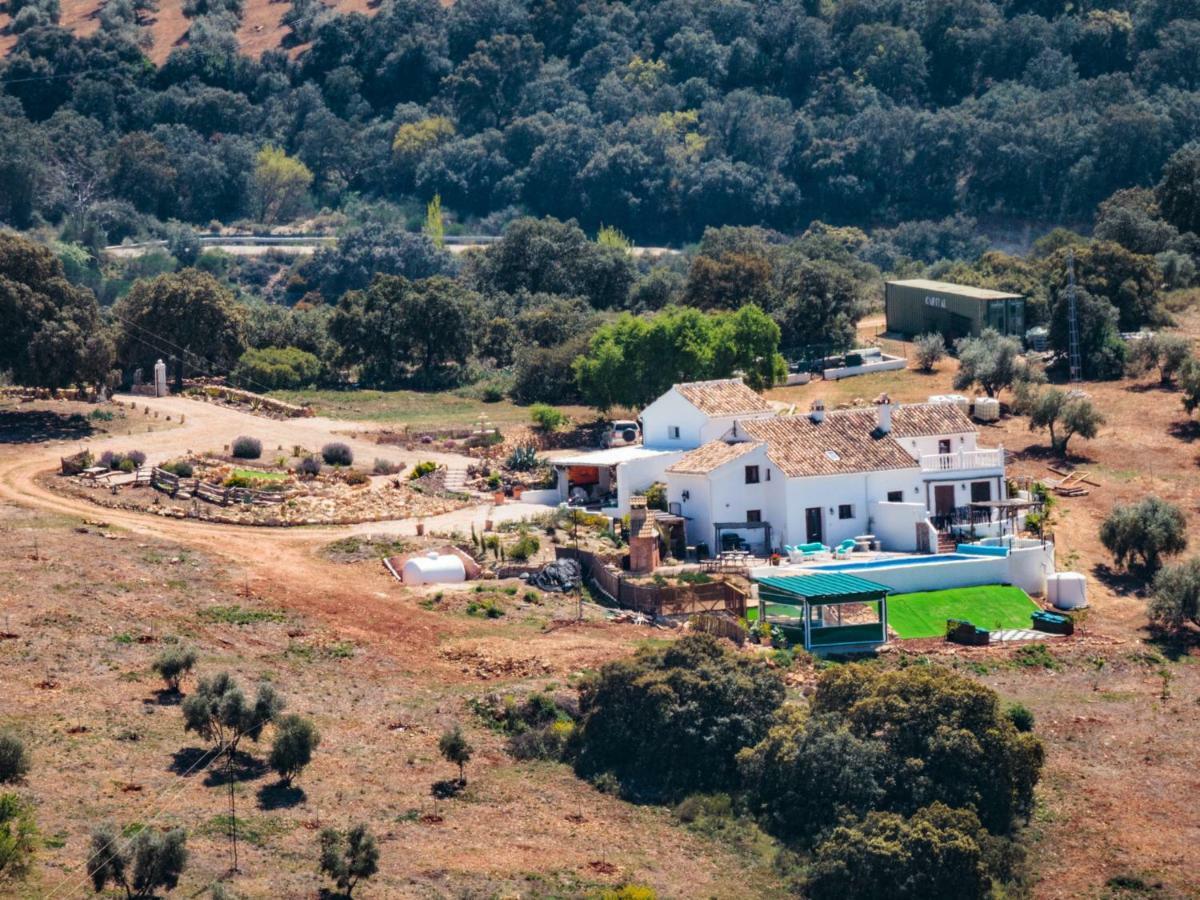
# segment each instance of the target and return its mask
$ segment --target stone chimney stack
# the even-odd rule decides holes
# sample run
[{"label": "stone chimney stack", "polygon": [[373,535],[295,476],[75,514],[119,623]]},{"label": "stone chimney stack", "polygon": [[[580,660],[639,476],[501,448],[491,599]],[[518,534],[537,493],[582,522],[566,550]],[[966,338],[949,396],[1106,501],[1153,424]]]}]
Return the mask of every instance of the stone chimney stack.
[{"label": "stone chimney stack", "polygon": [[876,399],[877,411],[877,429],[880,434],[888,434],[892,429],[892,417],[894,406],[887,394],[882,394]]},{"label": "stone chimney stack", "polygon": [[823,422],[825,418],[825,403],[823,399],[815,399],[810,406],[810,420],[815,424],[819,424]]},{"label": "stone chimney stack", "polygon": [[630,534],[629,538],[630,556],[630,572],[637,574],[652,572],[660,565],[658,531],[648,513],[645,496],[632,496],[630,500]]}]

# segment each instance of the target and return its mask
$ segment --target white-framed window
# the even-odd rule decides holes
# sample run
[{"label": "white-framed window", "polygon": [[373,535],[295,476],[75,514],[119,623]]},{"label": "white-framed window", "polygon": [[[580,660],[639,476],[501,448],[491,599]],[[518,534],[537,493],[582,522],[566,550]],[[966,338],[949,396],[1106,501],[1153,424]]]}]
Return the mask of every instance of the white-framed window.
[{"label": "white-framed window", "polygon": [[838,516],[840,520],[854,519],[854,506],[850,504],[843,504],[838,506]]},{"label": "white-framed window", "polygon": [[676,440],[680,439],[680,426],[668,426],[668,438],[672,440]]}]

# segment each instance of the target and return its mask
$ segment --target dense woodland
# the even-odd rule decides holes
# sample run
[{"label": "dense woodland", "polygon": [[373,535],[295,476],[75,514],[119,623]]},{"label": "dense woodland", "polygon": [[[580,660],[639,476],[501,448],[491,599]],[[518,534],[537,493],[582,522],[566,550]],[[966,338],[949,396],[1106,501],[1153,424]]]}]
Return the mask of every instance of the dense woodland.
[{"label": "dense woodland", "polygon": [[[1062,290],[1071,245],[1080,278],[1086,376],[1114,376],[1125,365],[1118,333],[1168,321],[1161,294],[1196,282],[1200,237],[1200,4],[1180,0],[1071,4],[1051,2],[554,2],[550,0],[386,0],[374,16],[332,14],[314,0],[296,0],[287,14],[291,45],[253,60],[236,52],[239,0],[188,0],[189,38],[157,69],[142,54],[154,0],[109,0],[96,33],[81,39],[57,25],[57,0],[6,0],[18,41],[0,68],[0,222],[32,235],[56,256],[69,291],[9,290],[4,368],[18,380],[115,382],[159,356],[177,356],[186,373],[230,373],[257,389],[319,383],[431,387],[477,385],[481,396],[635,404],[672,379],[742,372],[767,385],[790,360],[853,344],[855,321],[879,299],[882,274],[919,274],[1017,290],[1030,297],[1030,324],[1049,324],[1054,348],[1065,342]],[[314,228],[339,234],[339,244],[305,260],[202,252],[196,234],[222,225]],[[167,238],[166,251],[119,262],[100,258],[101,246],[147,236]],[[500,244],[455,258],[441,247],[441,235],[456,232],[504,234]],[[195,320],[220,324],[200,335],[179,322],[181,296],[200,303]],[[683,255],[634,257],[629,243],[683,246]],[[30,287],[14,260],[0,260],[0,279]],[[69,327],[48,324],[46,306],[68,310]]]}]

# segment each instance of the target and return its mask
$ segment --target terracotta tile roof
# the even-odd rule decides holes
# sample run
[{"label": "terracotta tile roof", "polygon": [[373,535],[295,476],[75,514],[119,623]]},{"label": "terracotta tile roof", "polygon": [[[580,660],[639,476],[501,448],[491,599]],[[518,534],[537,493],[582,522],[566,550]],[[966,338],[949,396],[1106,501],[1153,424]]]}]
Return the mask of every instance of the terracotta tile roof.
[{"label": "terracotta tile roof", "polygon": [[748,453],[761,446],[761,442],[747,441],[735,443],[727,443],[721,440],[714,440],[689,452],[665,471],[669,473],[680,474],[706,474],[735,459]]},{"label": "terracotta tile roof", "polygon": [[768,457],[789,477],[848,474],[857,472],[913,468],[918,466],[917,461],[899,445],[891,435],[878,435],[875,430],[875,415],[873,410],[828,414],[821,424],[814,423],[806,416],[791,416],[741,422],[741,428],[750,436],[768,444]]},{"label": "terracotta tile roof", "polygon": [[[960,407],[954,404],[939,404],[921,403],[894,407],[892,418],[892,436],[898,438],[907,438],[948,434],[973,433],[977,432],[977,427]],[[867,411],[873,421],[876,417],[876,411],[872,409]]]},{"label": "terracotta tile roof", "polygon": [[712,416],[723,416],[772,411],[771,405],[739,379],[724,379],[718,380],[678,384],[674,386],[676,391],[703,413]]},{"label": "terracotta tile roof", "polygon": [[877,433],[878,413],[874,407],[828,412],[822,424],[814,424],[808,416],[792,416],[740,422],[740,427],[751,437],[768,443],[768,455],[788,477],[843,474],[856,472],[912,468],[918,465],[917,461],[897,443],[897,439],[974,432],[977,428],[960,408],[951,404],[913,404],[893,407],[892,430],[887,436]]}]

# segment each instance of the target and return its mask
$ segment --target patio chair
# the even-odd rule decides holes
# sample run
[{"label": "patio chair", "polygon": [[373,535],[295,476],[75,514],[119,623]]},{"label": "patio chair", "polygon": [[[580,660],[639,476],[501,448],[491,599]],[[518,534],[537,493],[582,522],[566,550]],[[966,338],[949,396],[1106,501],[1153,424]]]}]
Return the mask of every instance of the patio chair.
[{"label": "patio chair", "polygon": [[831,552],[830,548],[819,542],[813,542],[793,547],[793,553],[789,554],[790,561],[795,562],[800,562],[829,556]]},{"label": "patio chair", "polygon": [[836,548],[834,552],[835,557],[839,559],[844,559],[849,557],[853,553],[857,546],[857,542],[851,538],[847,538],[840,543]]}]

